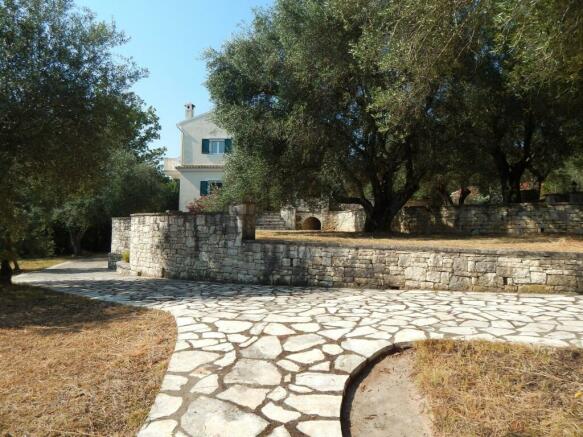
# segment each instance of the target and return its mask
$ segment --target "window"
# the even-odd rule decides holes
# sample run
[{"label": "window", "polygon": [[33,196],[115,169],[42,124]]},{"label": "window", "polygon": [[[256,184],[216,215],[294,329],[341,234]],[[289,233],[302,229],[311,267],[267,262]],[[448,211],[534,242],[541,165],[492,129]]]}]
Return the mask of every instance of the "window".
[{"label": "window", "polygon": [[210,140],[209,143],[209,154],[224,154],[225,152],[225,140]]},{"label": "window", "polygon": [[208,154],[219,155],[231,152],[232,144],[232,140],[228,138],[226,139],[202,139],[202,154]]},{"label": "window", "polygon": [[200,184],[200,194],[201,196],[205,196],[211,194],[216,190],[221,188],[222,186],[222,181],[218,180],[212,180],[208,181],[201,181]]},{"label": "window", "polygon": [[218,180],[214,180],[216,181],[208,181],[209,193],[213,193],[212,192],[221,188],[223,184],[222,185],[222,181]]}]

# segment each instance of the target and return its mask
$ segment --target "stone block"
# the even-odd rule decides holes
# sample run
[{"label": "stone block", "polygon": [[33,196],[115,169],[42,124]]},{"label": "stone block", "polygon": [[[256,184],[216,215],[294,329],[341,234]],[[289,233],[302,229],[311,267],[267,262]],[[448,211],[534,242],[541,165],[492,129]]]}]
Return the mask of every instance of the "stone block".
[{"label": "stone block", "polygon": [[574,292],[577,286],[577,277],[569,275],[562,275],[548,274],[546,284],[553,286],[563,286],[572,287]]}]

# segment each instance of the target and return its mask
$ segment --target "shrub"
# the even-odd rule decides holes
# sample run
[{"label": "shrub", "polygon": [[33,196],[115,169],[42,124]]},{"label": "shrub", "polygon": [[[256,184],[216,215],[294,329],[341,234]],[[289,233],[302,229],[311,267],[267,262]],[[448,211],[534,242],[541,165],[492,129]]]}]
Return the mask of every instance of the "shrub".
[{"label": "shrub", "polygon": [[130,254],[128,250],[124,250],[121,254],[122,261],[129,263],[130,259]]},{"label": "shrub", "polygon": [[220,190],[216,189],[210,194],[189,202],[186,207],[191,214],[196,215],[206,212],[220,212],[226,210],[225,206],[222,201],[220,194]]}]

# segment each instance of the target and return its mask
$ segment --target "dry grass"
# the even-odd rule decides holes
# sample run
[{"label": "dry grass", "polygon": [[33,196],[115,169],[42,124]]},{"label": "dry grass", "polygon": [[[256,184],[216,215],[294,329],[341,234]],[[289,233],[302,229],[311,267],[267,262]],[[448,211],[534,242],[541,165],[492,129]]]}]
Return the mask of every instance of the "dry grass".
[{"label": "dry grass", "polygon": [[47,258],[23,259],[17,261],[23,273],[44,269],[67,261],[71,261],[73,259],[70,257],[51,257]]},{"label": "dry grass", "polygon": [[543,348],[499,343],[479,342],[429,341],[416,344],[415,372],[418,384],[427,396],[434,418],[434,427],[437,436],[583,436],[583,354],[580,350]]},{"label": "dry grass", "polygon": [[0,287],[0,435],[23,436],[89,435],[120,436],[133,435],[143,423],[158,390],[175,342],[176,330],[174,320],[169,314],[96,301],[28,286]]},{"label": "dry grass", "polygon": [[262,230],[256,232],[258,240],[266,240],[308,241],[340,244],[348,246],[356,246],[363,245],[375,247],[420,247],[437,249],[444,248],[489,249],[505,249],[525,251],[578,252],[583,252],[583,235],[571,235],[567,236],[555,235],[501,236],[467,236],[445,235],[433,235],[429,236],[419,235],[391,234],[375,234],[340,232],[298,231],[270,231]]}]

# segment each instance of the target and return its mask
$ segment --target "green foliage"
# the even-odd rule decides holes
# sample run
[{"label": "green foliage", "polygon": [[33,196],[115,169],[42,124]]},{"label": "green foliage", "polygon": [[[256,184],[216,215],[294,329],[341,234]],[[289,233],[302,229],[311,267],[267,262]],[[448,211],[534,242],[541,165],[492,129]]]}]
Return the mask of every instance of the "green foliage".
[{"label": "green foliage", "polygon": [[[109,195],[121,203],[128,194],[113,196],[114,188],[107,192],[103,190],[114,173],[118,176],[118,186],[123,175],[112,171],[111,166],[119,161],[111,158],[125,152],[141,165],[131,166],[136,184],[156,180],[157,184],[167,186],[156,167],[163,150],[149,150],[149,142],[159,134],[158,120],[152,108],[144,109],[142,100],[130,91],[132,85],[147,72],[135,66],[131,59],[121,59],[111,50],[128,40],[114,25],[96,21],[92,13],[75,9],[71,0],[4,0],[0,5],[0,182],[3,200],[0,204],[0,252],[12,255],[39,236],[32,228],[44,235],[43,227],[53,216],[78,236],[98,218],[103,221],[106,211],[112,210]],[[151,202],[158,202],[168,194],[158,194]],[[145,194],[166,189],[150,189],[146,184]],[[43,215],[43,220],[35,219],[39,214]]]},{"label": "green foliage", "polygon": [[553,170],[543,185],[543,193],[566,193],[572,191],[574,182],[577,191],[583,191],[583,153],[578,153],[566,161],[563,166],[555,170]]},{"label": "green foliage", "polygon": [[540,184],[581,145],[582,72],[583,38],[570,44],[571,34],[581,36],[583,9],[577,0],[528,1],[508,0],[404,0],[397,2],[373,0],[278,0],[272,8],[258,12],[251,28],[230,41],[219,51],[211,51],[206,55],[210,72],[208,86],[217,107],[217,120],[234,134],[238,151],[227,175],[235,186],[231,198],[272,197],[264,192],[274,190],[281,201],[324,196],[336,201],[362,204],[367,215],[367,229],[387,228],[394,214],[420,189],[430,193],[437,186],[442,193],[470,185],[479,187],[492,198],[502,197],[505,202],[520,201],[520,183],[531,173]]},{"label": "green foliage", "polygon": [[[394,215],[417,189],[421,179],[435,163],[431,158],[444,139],[436,126],[440,122],[432,113],[443,103],[434,89],[430,90],[421,111],[410,114],[406,123],[389,127],[387,111],[374,105],[379,92],[397,86],[395,72],[382,69],[378,58],[364,56],[357,50],[371,17],[377,16],[382,6],[380,2],[363,2],[365,9],[314,0],[279,0],[271,10],[258,12],[250,32],[240,35],[225,45],[221,51],[210,51],[207,56],[210,73],[208,83],[211,94],[216,103],[218,121],[235,135],[235,144],[240,153],[234,157],[255,161],[253,174],[264,190],[276,190],[264,197],[286,200],[326,196],[338,202],[360,203],[367,211],[367,228],[386,228]],[[269,178],[262,178],[264,166],[270,170]],[[242,187],[247,180],[242,177],[238,185]]]},{"label": "green foliage", "polygon": [[127,250],[123,250],[121,254],[122,261],[129,263],[130,261],[130,252]]},{"label": "green foliage", "polygon": [[274,168],[260,156],[256,156],[252,151],[243,151],[237,147],[227,158],[225,168],[225,180],[222,188],[206,202],[211,210],[226,210],[228,206],[249,201],[254,201],[259,209],[270,210],[280,208],[285,201],[294,202],[291,197],[285,198],[282,188],[279,184],[280,180],[274,177]]},{"label": "green foliage", "polygon": [[581,99],[583,74],[583,2],[576,0],[556,0],[514,1],[496,1],[493,10],[495,25],[499,30],[495,39],[497,51],[510,51],[513,55],[514,67],[509,73],[512,86],[524,92],[540,89],[550,89],[559,98]]},{"label": "green foliage", "polygon": [[70,236],[70,243],[75,253],[79,253],[81,249],[81,241],[86,232],[91,228],[98,228],[102,226],[109,226],[109,217],[128,216],[133,213],[148,212],[158,212],[176,208],[178,192],[178,188],[175,182],[170,180],[162,174],[160,169],[150,163],[150,155],[146,158],[138,158],[135,151],[130,151],[121,149],[111,155],[103,184],[95,189],[77,193],[68,197],[62,204],[53,211],[53,221],[67,230]]}]

